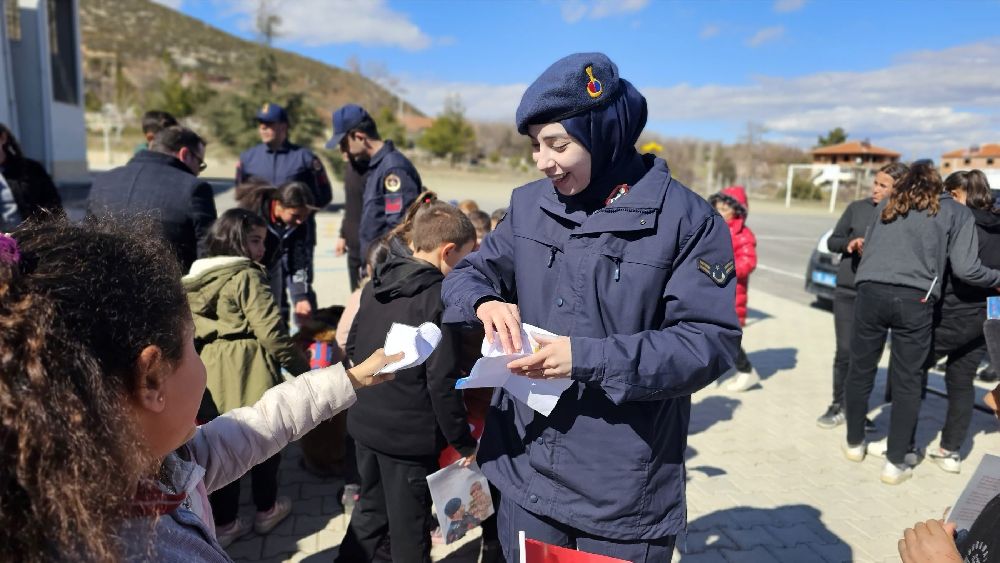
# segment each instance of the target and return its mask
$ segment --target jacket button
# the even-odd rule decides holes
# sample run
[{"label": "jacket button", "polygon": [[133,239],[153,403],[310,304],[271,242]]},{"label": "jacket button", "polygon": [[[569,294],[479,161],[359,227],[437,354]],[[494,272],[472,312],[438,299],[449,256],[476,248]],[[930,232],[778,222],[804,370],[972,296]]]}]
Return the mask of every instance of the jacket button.
[{"label": "jacket button", "polygon": [[640,219],[640,224],[643,225],[647,224],[646,223],[646,222],[643,218],[641,221]]},{"label": "jacket button", "polygon": [[563,297],[562,299],[561,297],[557,299],[556,302],[557,307],[562,307],[564,303]]},{"label": "jacket button", "polygon": [[529,501],[533,503],[535,503],[539,500],[538,499],[537,495],[533,494],[529,496]]},{"label": "jacket button", "polygon": [[545,444],[543,438],[539,437],[536,440],[536,444],[541,445]]}]

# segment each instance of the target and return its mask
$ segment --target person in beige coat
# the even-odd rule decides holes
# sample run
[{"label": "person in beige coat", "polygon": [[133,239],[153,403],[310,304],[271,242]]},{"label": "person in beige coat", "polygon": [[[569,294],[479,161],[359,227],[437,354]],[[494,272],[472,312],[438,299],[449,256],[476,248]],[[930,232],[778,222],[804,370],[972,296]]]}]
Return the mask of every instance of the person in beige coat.
[{"label": "person in beige coat", "polygon": [[[283,382],[282,367],[294,376],[310,370],[307,357],[286,332],[270,290],[266,271],[257,261],[263,257],[266,226],[261,218],[246,210],[232,209],[223,214],[213,226],[205,243],[208,257],[194,262],[188,275],[182,280],[194,318],[196,346],[207,371],[207,386],[219,412],[223,413],[254,404],[271,388]],[[252,529],[260,534],[268,533],[291,512],[290,499],[277,496],[280,453],[276,454],[252,469],[252,497],[258,511]],[[240,483],[235,479],[231,484],[214,493],[211,498],[219,540],[223,547],[251,530],[250,521],[238,518]]]}]

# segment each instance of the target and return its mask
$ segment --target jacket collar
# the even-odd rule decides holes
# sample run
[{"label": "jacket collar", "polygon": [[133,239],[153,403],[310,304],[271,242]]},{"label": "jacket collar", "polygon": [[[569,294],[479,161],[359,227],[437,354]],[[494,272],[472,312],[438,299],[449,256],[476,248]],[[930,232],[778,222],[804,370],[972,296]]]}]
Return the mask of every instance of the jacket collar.
[{"label": "jacket collar", "polygon": [[396,150],[392,141],[387,139],[383,141],[383,146],[371,157],[369,164],[369,169],[373,169],[390,153]]},{"label": "jacket collar", "polygon": [[130,161],[142,164],[157,164],[169,166],[179,170],[189,175],[194,176],[188,166],[172,155],[156,152],[145,149],[138,152]]},{"label": "jacket collar", "polygon": [[270,153],[286,153],[291,151],[295,147],[287,138],[277,149],[273,149],[268,145],[266,143],[262,143],[266,151]]},{"label": "jacket collar", "polygon": [[582,210],[568,212],[565,203],[561,202],[550,180],[544,180],[547,189],[540,202],[540,207],[552,216],[580,225],[582,228],[573,234],[579,235],[606,232],[618,232],[635,231],[655,228],[655,219],[664,202],[666,191],[671,179],[670,171],[665,160],[647,155],[642,158],[648,169],[647,173],[623,196],[619,198],[610,205],[597,210],[589,216]]}]

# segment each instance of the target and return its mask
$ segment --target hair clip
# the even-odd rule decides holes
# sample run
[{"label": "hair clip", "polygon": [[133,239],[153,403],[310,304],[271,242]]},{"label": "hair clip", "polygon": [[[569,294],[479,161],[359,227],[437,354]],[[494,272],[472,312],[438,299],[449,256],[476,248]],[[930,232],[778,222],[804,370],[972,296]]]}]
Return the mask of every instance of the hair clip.
[{"label": "hair clip", "polygon": [[0,233],[0,263],[14,264],[18,264],[21,256],[17,242],[12,235],[5,233]]}]

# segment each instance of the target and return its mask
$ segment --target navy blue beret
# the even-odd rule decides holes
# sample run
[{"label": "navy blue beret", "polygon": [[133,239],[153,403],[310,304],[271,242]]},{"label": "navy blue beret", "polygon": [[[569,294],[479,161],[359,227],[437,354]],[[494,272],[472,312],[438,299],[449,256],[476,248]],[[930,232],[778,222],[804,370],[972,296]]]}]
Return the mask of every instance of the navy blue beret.
[{"label": "navy blue beret", "polygon": [[459,511],[458,510],[462,508],[462,501],[458,498],[452,498],[446,503],[445,508],[445,515],[449,518]]},{"label": "navy blue beret", "polygon": [[516,125],[519,133],[526,134],[530,125],[557,122],[602,106],[615,99],[619,92],[620,84],[617,66],[603,53],[576,53],[563,58],[551,65],[526,90],[516,111]]}]

